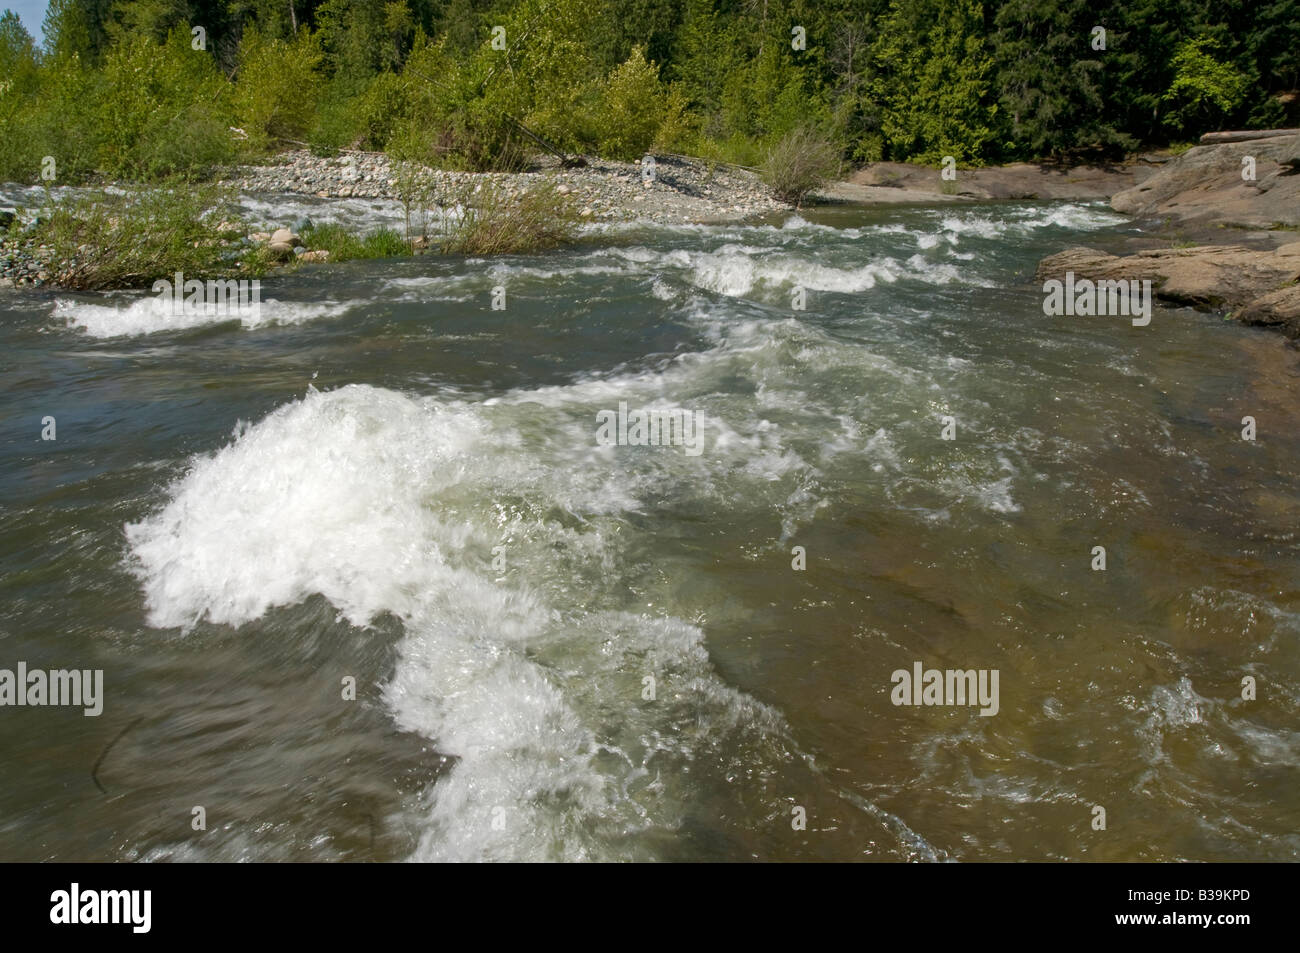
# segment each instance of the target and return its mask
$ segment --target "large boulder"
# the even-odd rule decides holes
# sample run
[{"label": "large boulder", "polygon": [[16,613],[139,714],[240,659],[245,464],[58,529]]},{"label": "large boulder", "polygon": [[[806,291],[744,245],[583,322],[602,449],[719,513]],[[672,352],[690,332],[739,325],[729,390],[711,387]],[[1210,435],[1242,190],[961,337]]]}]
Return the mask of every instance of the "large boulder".
[{"label": "large boulder", "polygon": [[1281,164],[1292,169],[1300,169],[1300,134],[1293,139],[1290,151],[1280,160]]},{"label": "large boulder", "polygon": [[1300,338],[1300,285],[1291,285],[1263,295],[1246,305],[1236,316],[1241,321],[1246,324],[1276,327],[1292,338]]},{"label": "large boulder", "polygon": [[267,249],[274,258],[281,261],[286,261],[293,258],[295,253],[295,247],[300,245],[300,237],[287,228],[277,228],[269,237]]},{"label": "large boulder", "polygon": [[[1300,226],[1300,176],[1295,176],[1291,164],[1300,161],[1300,136],[1290,135],[1263,139],[1198,146],[1163,164],[1160,170],[1132,188],[1114,194],[1111,203],[1115,210],[1143,217],[1177,219],[1185,223],[1218,224],[1255,228],[1269,228],[1277,225]],[[1243,178],[1247,157],[1254,159],[1254,179]]]}]

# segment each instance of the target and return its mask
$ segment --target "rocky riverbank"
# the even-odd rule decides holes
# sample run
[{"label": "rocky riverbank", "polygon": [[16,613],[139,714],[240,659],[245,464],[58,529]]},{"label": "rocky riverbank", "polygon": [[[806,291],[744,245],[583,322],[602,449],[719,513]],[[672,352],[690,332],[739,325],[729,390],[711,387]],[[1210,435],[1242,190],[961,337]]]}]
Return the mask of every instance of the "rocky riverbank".
[{"label": "rocky riverbank", "polygon": [[58,267],[53,250],[46,245],[22,240],[2,240],[0,244],[0,289],[9,289],[19,287],[29,287],[38,288],[51,282],[57,273]]},{"label": "rocky riverbank", "polygon": [[[249,195],[297,194],[326,199],[368,199],[412,204],[413,213],[422,208],[445,210],[464,204],[474,205],[483,187],[490,184],[495,199],[508,205],[533,190],[553,188],[570,206],[580,222],[593,224],[642,222],[665,225],[722,223],[753,219],[790,210],[790,205],[778,200],[755,172],[737,167],[677,156],[657,157],[652,165],[587,158],[579,168],[568,168],[549,156],[535,159],[528,171],[513,173],[473,173],[444,171],[395,163],[382,153],[348,152],[327,159],[301,149],[280,154],[269,164],[226,169],[217,180]],[[0,288],[58,286],[70,263],[56,261],[54,251],[28,234],[0,240]],[[242,247],[264,247],[272,262],[329,260],[329,252],[303,247],[288,220],[278,232],[251,232],[242,243]],[[423,235],[412,239],[412,254],[430,247]],[[12,222],[16,210],[0,209],[0,227]]]},{"label": "rocky riverbank", "polygon": [[1116,255],[1089,248],[1071,248],[1043,259],[1038,269],[1039,280],[1062,280],[1067,273],[1089,281],[1150,280],[1154,296],[1168,302],[1221,313],[1247,324],[1276,328],[1294,340],[1300,337],[1300,152],[1300,135],[1291,134],[1204,144],[1163,162],[1158,170],[1113,196],[1111,206],[1143,223],[1145,235],[1131,240],[1133,254]]},{"label": "rocky riverbank", "polygon": [[1300,135],[1286,135],[1253,140],[1201,145],[1169,160],[1156,172],[1130,188],[1115,193],[1110,202],[1115,209],[1142,219],[1193,225],[1261,230],[1300,227]]},{"label": "rocky riverbank", "polygon": [[325,159],[304,151],[283,152],[272,165],[237,167],[224,175],[223,180],[248,193],[290,192],[326,198],[370,198],[402,201],[411,190],[407,183],[414,180],[441,204],[452,204],[459,196],[488,180],[513,196],[551,181],[560,193],[569,196],[583,219],[591,221],[647,221],[662,224],[712,223],[742,220],[788,209],[753,172],[733,166],[715,165],[698,160],[670,156],[657,158],[652,168],[643,169],[641,164],[590,159],[580,168],[565,168],[551,157],[537,160],[529,171],[514,173],[471,173],[423,169],[414,174],[382,153],[347,152]]}]

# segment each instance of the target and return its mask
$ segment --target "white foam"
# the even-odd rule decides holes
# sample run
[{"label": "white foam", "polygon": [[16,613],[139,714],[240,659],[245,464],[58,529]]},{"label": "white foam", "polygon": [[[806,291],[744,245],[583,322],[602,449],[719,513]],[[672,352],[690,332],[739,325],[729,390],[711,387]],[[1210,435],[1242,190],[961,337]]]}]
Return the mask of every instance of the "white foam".
[{"label": "white foam", "polygon": [[[617,487],[623,470],[613,461],[560,466],[575,453],[564,421],[551,422],[541,442],[529,439],[530,429],[558,416],[523,398],[475,405],[414,398],[355,384],[329,393],[312,392],[254,425],[239,427],[229,446],[195,461],[158,512],[126,528],[131,567],[143,585],[151,625],[191,627],[202,619],[236,626],[320,592],[358,627],[390,612],[406,625],[396,671],[384,695],[399,725],[428,735],[456,764],[429,791],[418,859],[577,859],[633,856],[629,834],[641,829],[671,830],[679,822],[690,774],[675,769],[708,744],[754,753],[786,744],[779,716],[721,683],[712,672],[699,628],[669,617],[633,615],[602,603],[617,558],[618,520],[639,502]],[[513,578],[490,568],[491,547],[507,539]],[[641,679],[647,672],[660,678],[661,705],[641,704]],[[546,515],[557,510],[578,514],[580,528],[565,527]],[[509,497],[523,501],[506,517],[494,501]],[[652,783],[651,767],[674,775],[669,783]]]},{"label": "white foam", "polygon": [[[230,309],[227,313],[205,313],[199,308],[185,314],[184,309],[174,309],[171,301],[156,295],[127,299],[127,304],[98,304],[64,298],[56,299],[51,316],[66,327],[81,329],[95,338],[129,337],[236,322],[247,329],[271,325],[293,325],[343,313],[358,302],[294,302],[266,299],[253,306]],[[105,301],[123,299],[106,297]]]}]

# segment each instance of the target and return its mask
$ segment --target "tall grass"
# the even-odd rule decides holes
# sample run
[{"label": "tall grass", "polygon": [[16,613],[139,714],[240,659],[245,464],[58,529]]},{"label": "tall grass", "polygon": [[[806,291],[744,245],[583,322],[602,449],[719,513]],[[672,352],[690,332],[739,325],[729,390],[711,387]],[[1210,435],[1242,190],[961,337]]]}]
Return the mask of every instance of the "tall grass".
[{"label": "tall grass", "polygon": [[829,138],[810,127],[802,127],[790,133],[777,142],[768,152],[763,167],[763,178],[780,198],[798,205],[812,192],[830,182],[839,172],[841,151]]},{"label": "tall grass", "polygon": [[486,181],[474,189],[465,188],[457,199],[463,213],[458,218],[444,220],[447,224],[441,247],[444,253],[482,256],[538,252],[571,243],[577,231],[578,216],[572,201],[557,191],[553,183],[528,190],[517,198],[510,196],[496,182]]},{"label": "tall grass", "polygon": [[130,193],[101,191],[46,206],[35,229],[30,233],[33,240],[51,246],[60,265],[57,283],[73,289],[96,290],[144,286],[159,278],[169,278],[177,271],[201,280],[238,274],[245,276],[260,274],[269,266],[263,251],[254,248],[241,250],[229,243],[243,236],[245,230],[231,210],[229,193],[212,185],[171,184]]},{"label": "tall grass", "polygon": [[324,250],[329,252],[329,261],[336,262],[358,259],[366,259],[407,256],[412,253],[411,243],[395,230],[382,228],[363,236],[358,236],[343,226],[335,224],[310,225],[302,230],[300,237],[305,246],[313,250]]}]

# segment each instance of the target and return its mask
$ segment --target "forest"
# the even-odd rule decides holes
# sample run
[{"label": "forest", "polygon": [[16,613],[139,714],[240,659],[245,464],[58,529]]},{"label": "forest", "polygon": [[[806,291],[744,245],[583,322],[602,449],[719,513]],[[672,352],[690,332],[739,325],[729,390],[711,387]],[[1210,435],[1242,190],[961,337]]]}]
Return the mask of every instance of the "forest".
[{"label": "forest", "polygon": [[359,148],[446,169],[489,171],[519,168],[540,140],[558,151],[632,160],[651,150],[755,166],[784,140],[816,141],[847,167],[882,160],[936,163],[951,155],[963,167],[1036,158],[1064,162],[1114,158],[1144,147],[1185,143],[1216,127],[1278,127],[1296,122],[1300,69],[1300,0],[989,0],[247,0],[52,0],[39,41],[9,11],[0,20],[0,179],[36,182],[53,167],[60,182],[198,177],[233,161],[253,161],[284,148],[309,148],[319,156]]}]

